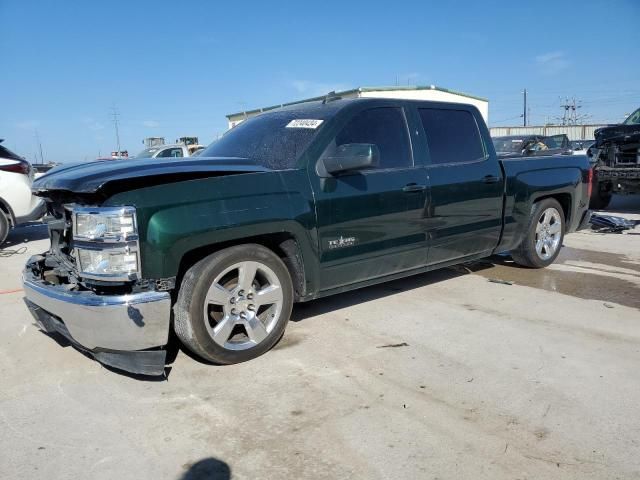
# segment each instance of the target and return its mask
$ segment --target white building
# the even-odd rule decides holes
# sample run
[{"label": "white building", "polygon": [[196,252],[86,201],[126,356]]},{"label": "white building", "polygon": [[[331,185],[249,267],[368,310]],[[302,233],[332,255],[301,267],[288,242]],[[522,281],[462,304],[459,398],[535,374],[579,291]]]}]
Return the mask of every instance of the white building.
[{"label": "white building", "polygon": [[[432,86],[406,86],[384,87],[361,87],[349,90],[332,93],[333,95],[345,98],[386,98],[405,99],[426,100],[446,102],[470,104],[477,107],[485,120],[488,121],[488,100],[483,98],[431,85]],[[230,114],[226,116],[228,120],[228,127],[232,128],[246,119],[257,115],[261,113],[291,105],[312,101],[322,100],[326,96],[319,96],[298,101]]]}]

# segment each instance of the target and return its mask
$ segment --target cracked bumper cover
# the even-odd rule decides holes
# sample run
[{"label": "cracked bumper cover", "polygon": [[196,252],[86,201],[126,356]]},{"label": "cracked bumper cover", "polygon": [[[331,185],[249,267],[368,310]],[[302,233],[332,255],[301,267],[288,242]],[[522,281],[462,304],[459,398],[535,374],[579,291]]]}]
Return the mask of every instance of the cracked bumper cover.
[{"label": "cracked bumper cover", "polygon": [[47,333],[57,333],[69,340],[73,346],[90,355],[102,364],[133,373],[147,375],[163,375],[167,351],[158,348],[167,345],[170,325],[171,298],[169,293],[152,291],[125,295],[98,295],[90,291],[70,291],[63,285],[48,284],[35,275],[30,267],[31,259],[23,272],[23,285],[26,303],[40,328]]}]

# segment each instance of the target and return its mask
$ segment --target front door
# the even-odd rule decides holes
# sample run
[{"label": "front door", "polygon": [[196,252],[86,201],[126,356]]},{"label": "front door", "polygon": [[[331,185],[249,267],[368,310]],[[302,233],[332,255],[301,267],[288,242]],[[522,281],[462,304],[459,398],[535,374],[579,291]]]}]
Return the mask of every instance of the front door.
[{"label": "front door", "polygon": [[359,111],[342,127],[326,149],[324,156],[340,145],[355,143],[376,144],[380,153],[379,165],[375,168],[322,178],[313,171],[311,179],[316,205],[322,290],[336,288],[425,265],[426,247],[426,235],[423,224],[426,199],[426,174],[423,166],[414,165],[410,139],[404,112],[401,107],[377,107]]},{"label": "front door", "polygon": [[501,168],[495,155],[489,152],[482,140],[479,125],[485,126],[477,112],[451,105],[434,108],[418,108],[418,113],[425,133],[429,156],[429,163],[426,168],[430,187],[430,202],[426,222],[429,239],[428,264],[434,265],[481,253],[490,253],[497,245],[501,234],[503,209],[503,176]]}]

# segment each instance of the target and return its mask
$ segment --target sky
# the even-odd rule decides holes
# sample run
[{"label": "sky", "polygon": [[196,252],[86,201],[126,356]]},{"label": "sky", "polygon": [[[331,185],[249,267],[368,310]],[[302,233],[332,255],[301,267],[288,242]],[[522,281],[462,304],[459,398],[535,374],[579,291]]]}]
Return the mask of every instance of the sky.
[{"label": "sky", "polygon": [[560,105],[565,97],[578,99],[588,123],[616,123],[640,105],[640,0],[516,1],[324,1],[320,2],[282,1],[120,1],[96,2],[88,1],[0,0],[0,136],[9,148],[35,162],[41,143],[44,161],[67,162],[91,160],[117,149],[112,110],[118,113],[121,146],[132,154],[143,149],[142,139],[148,136],[163,136],[169,141],[194,134],[206,145],[227,129],[226,114],[302,99],[332,91],[363,86],[404,85],[435,85],[488,98],[490,126],[521,125],[522,91],[527,88],[531,124],[543,124],[561,115]]}]

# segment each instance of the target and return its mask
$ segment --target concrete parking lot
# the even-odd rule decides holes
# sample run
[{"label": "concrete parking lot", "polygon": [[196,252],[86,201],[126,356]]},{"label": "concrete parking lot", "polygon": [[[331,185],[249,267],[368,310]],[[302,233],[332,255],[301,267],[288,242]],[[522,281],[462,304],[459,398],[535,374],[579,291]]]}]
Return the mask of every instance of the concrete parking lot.
[{"label": "concrete parking lot", "polygon": [[[623,234],[601,234],[588,231],[569,235],[558,263],[543,271],[520,269],[499,258],[447,269],[296,306],[284,340],[269,354],[245,364],[222,367],[207,365],[179,350],[167,380],[148,381],[117,374],[38,331],[22,301],[19,273],[26,258],[47,248],[46,227],[34,225],[14,230],[0,260],[0,478],[43,479],[204,479],[345,478],[370,479],[640,479],[640,227]],[[640,221],[640,197],[615,198],[609,210]]]}]

